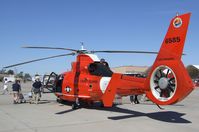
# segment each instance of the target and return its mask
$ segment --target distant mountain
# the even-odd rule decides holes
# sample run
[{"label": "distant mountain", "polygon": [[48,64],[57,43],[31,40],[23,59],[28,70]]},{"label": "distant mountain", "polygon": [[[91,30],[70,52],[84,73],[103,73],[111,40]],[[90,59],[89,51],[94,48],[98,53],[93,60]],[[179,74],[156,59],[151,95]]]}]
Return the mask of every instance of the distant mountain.
[{"label": "distant mountain", "polygon": [[111,68],[112,71],[116,73],[124,73],[122,74],[127,73],[145,73],[148,69],[150,67],[146,66],[119,66],[121,67],[117,67]]}]

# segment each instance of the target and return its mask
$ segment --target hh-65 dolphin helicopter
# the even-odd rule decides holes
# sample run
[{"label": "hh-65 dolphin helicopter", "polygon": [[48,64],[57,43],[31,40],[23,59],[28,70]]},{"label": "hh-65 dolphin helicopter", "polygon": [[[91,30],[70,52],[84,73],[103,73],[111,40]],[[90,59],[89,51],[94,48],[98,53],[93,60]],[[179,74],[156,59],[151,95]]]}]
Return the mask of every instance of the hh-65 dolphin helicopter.
[{"label": "hh-65 dolphin helicopter", "polygon": [[[112,107],[114,99],[116,94],[122,96],[133,95],[146,94],[148,98],[153,102],[158,105],[167,105],[176,103],[180,101],[186,97],[194,88],[192,81],[187,72],[181,60],[183,53],[184,44],[191,14],[187,13],[188,14],[178,15],[171,20],[170,25],[159,52],[131,51],[113,51],[109,50],[99,51],[89,51],[84,49],[78,50],[66,48],[46,47],[37,47],[27,46],[23,48],[48,49],[53,49],[73,51],[71,53],[53,56],[34,60],[3,67],[7,68],[42,60],[64,56],[75,55],[77,56],[75,62],[72,62],[72,66],[71,71],[64,72],[56,77],[55,81],[54,92],[58,99],[61,100],[75,102],[72,106],[74,109],[79,107],[79,102],[93,103],[94,102],[100,102],[106,107]],[[137,53],[158,54],[156,59],[147,77],[145,78],[130,76],[122,74],[117,73],[113,73],[110,69],[108,63],[104,61],[100,61],[98,57],[93,53]]]}]

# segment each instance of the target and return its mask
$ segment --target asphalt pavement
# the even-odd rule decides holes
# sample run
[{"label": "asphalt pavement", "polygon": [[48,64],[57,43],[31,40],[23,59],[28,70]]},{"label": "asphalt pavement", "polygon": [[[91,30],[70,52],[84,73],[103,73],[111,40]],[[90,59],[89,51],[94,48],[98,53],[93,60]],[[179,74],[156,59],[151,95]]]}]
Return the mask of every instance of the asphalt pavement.
[{"label": "asphalt pavement", "polygon": [[[128,98],[123,99],[124,104],[115,106],[111,108],[102,108],[97,104],[90,108],[81,108],[76,110],[72,110],[70,105],[66,105],[60,104],[56,102],[56,97],[51,93],[43,94],[41,101],[38,105],[34,104],[25,103],[21,104],[13,104],[12,95],[8,94],[4,95],[0,95],[0,132],[59,132],[63,131],[68,132],[101,132],[105,131],[112,132],[131,132],[135,131],[146,132],[171,132],[175,131],[182,132],[199,132],[199,89],[197,88],[184,100],[174,105],[168,106],[163,106],[164,110],[160,110],[157,106],[152,103],[148,101],[142,101],[141,104],[133,104],[128,103]],[[23,92],[26,93],[30,91],[31,84],[23,84]]]}]

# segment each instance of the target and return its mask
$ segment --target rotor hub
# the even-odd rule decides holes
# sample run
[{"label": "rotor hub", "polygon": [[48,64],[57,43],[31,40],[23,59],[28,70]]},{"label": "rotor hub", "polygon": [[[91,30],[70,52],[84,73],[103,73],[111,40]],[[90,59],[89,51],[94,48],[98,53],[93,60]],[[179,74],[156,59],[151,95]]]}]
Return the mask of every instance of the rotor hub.
[{"label": "rotor hub", "polygon": [[169,83],[167,78],[163,77],[159,79],[161,80],[158,81],[158,84],[161,90],[162,89],[163,90],[167,88]]}]

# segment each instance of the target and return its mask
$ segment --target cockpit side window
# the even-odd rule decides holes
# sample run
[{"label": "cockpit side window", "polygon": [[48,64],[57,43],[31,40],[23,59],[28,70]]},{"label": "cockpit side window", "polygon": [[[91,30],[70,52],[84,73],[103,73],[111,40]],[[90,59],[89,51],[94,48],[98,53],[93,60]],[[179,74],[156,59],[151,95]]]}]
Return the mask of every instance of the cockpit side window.
[{"label": "cockpit side window", "polygon": [[110,69],[108,63],[106,62],[100,63],[102,62],[93,62],[95,63],[91,63],[88,67],[89,73],[92,75],[100,76],[107,77],[111,77],[113,73]]}]

